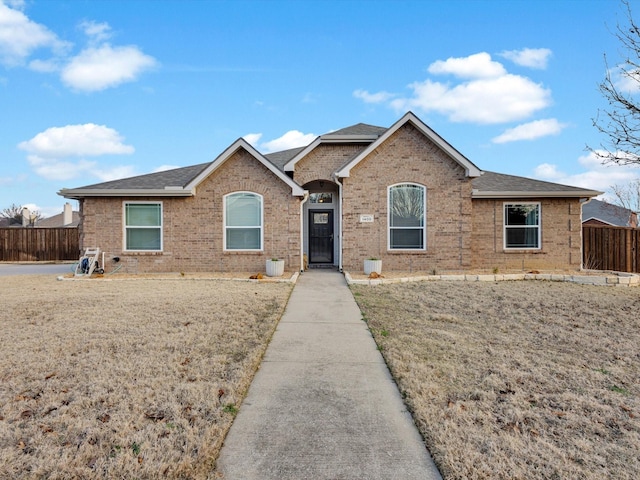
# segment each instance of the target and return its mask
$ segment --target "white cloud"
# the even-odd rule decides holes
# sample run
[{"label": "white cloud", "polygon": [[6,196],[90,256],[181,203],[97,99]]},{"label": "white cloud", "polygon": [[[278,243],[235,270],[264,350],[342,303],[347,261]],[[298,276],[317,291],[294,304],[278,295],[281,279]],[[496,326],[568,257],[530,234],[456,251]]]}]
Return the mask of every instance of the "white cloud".
[{"label": "white cloud", "polygon": [[98,91],[117,86],[123,83],[135,81],[140,75],[156,66],[158,62],[151,56],[145,54],[136,46],[113,46],[106,42],[112,35],[110,26],[107,22],[83,21],[78,26],[88,37],[88,45],[75,56],[68,55],[72,44],[61,40],[45,26],[32,21],[19,9],[24,6],[24,2],[17,0],[7,3],[0,0],[0,63],[9,66],[24,65],[28,59],[36,50],[46,48],[53,52],[53,59],[33,59],[27,64],[31,70],[42,73],[60,72],[60,77],[63,83],[74,90],[89,92]]},{"label": "white cloud", "polygon": [[[59,53],[65,51],[71,44],[62,41],[46,27],[32,21],[20,10],[11,8],[7,4],[0,2],[0,62],[8,66],[22,65],[26,59],[35,51],[40,48],[47,48]],[[19,2],[11,3],[20,8],[23,4]]]},{"label": "white cloud", "polygon": [[612,79],[614,85],[621,93],[635,94],[640,92],[640,70],[626,70],[622,65],[617,67],[617,69],[609,70],[609,73]]},{"label": "white cloud", "polygon": [[59,60],[55,59],[44,60],[36,59],[29,62],[29,68],[34,71],[42,73],[52,73],[58,71],[60,67]]},{"label": "white cloud", "polygon": [[115,180],[123,178],[127,178],[136,175],[135,168],[129,165],[123,166],[116,166],[108,169],[102,168],[94,169],[88,173],[93,173],[98,179],[104,182]]},{"label": "white cloud", "polygon": [[530,48],[525,48],[521,50],[502,51],[499,55],[517,64],[518,65],[536,69],[546,69],[548,61],[552,54],[552,50],[545,48],[532,49]]},{"label": "white cloud", "polygon": [[245,140],[250,144],[256,148],[262,136],[262,133],[250,133],[243,136],[244,140]]},{"label": "white cloud", "polygon": [[162,165],[158,167],[154,169],[153,169],[152,173],[162,172],[164,171],[176,169],[181,167],[175,165]]},{"label": "white cloud", "polygon": [[112,47],[109,43],[96,48],[91,47],[84,50],[76,56],[62,69],[61,78],[64,83],[74,89],[88,92],[102,90],[136,80],[143,72],[156,66],[157,62],[153,57],[146,55],[135,46]]},{"label": "white cloud", "polygon": [[374,93],[370,93],[366,90],[358,89],[353,92],[353,97],[360,99],[366,103],[383,103],[389,100],[396,95],[385,91]]},{"label": "white cloud", "polygon": [[428,72],[434,74],[451,74],[463,78],[490,78],[501,77],[507,73],[502,64],[492,60],[490,55],[486,52],[482,52],[465,57],[455,58],[451,57],[444,61],[439,60],[431,64],[428,68]]},{"label": "white cloud", "polygon": [[59,181],[68,180],[82,176],[92,176],[97,165],[96,161],[88,161],[84,159],[76,160],[71,160],[52,158],[46,158],[35,155],[28,155],[27,160],[33,171],[39,176],[49,180]]},{"label": "white cloud", "polygon": [[589,154],[579,157],[577,162],[587,170],[576,174],[568,174],[558,169],[557,165],[546,163],[541,164],[536,167],[534,171],[534,176],[540,179],[557,183],[582,187],[607,192],[609,191],[611,186],[617,184],[626,184],[630,181],[640,176],[640,166],[636,165],[623,166],[611,165],[603,165],[595,153],[591,152]]},{"label": "white cloud", "polygon": [[[48,180],[59,181],[65,181],[80,178],[93,178],[103,182],[134,176],[136,174],[134,166],[116,166],[108,168],[100,167],[97,161],[82,159],[69,159],[47,158],[40,157],[36,155],[28,155],[27,160],[33,171],[39,176]],[[87,180],[84,184],[91,183]]]},{"label": "white cloud", "polygon": [[102,125],[89,124],[69,125],[62,127],[52,127],[38,134],[31,139],[20,143],[19,148],[40,157],[51,158],[58,158],[88,156],[96,156],[108,154],[130,154],[134,152],[134,147],[123,143],[124,138],[115,130]]},{"label": "white cloud", "polygon": [[313,141],[316,137],[316,135],[310,133],[306,134],[296,130],[292,130],[287,132],[279,138],[264,143],[260,146],[266,153],[290,149],[307,145]]},{"label": "white cloud", "polygon": [[539,165],[534,169],[534,173],[537,178],[543,178],[549,180],[560,178],[564,176],[562,172],[558,170],[558,166],[554,164],[544,163]]},{"label": "white cloud", "polygon": [[420,110],[427,113],[434,112],[444,115],[451,121],[490,124],[520,121],[551,105],[551,91],[526,77],[508,73],[502,64],[492,60],[488,53],[482,52],[467,57],[455,58],[433,62],[427,70],[432,74],[450,74],[463,79],[456,83],[446,83],[435,81],[429,78],[423,81],[417,81],[407,85],[412,91],[412,95],[399,98],[386,92],[370,93],[365,90],[357,90],[353,95],[368,103],[388,103],[395,111]]},{"label": "white cloud", "polygon": [[452,122],[467,122],[485,124],[501,123],[520,120],[526,118],[535,112],[548,106],[551,102],[551,95],[550,91],[524,77],[510,74],[495,78],[474,80],[451,87],[445,84],[428,80],[414,83],[410,85],[414,93],[411,98],[397,99],[390,104],[398,110],[419,109],[426,112],[434,111],[446,115]]},{"label": "white cloud", "polygon": [[84,32],[91,40],[97,42],[101,42],[105,41],[111,37],[111,28],[108,23],[104,22],[102,23],[98,23],[94,21],[82,21],[79,26]]},{"label": "white cloud", "polygon": [[500,135],[492,139],[492,143],[505,143],[523,140],[532,140],[543,137],[553,135],[557,135],[568,125],[560,123],[557,119],[543,119],[516,126],[516,127],[507,130]]}]

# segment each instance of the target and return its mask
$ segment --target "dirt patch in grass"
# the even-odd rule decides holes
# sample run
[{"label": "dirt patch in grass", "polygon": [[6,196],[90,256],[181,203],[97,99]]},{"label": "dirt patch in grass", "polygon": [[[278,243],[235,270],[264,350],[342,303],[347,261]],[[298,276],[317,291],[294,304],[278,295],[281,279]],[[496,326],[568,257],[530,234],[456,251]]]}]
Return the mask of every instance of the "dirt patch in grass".
[{"label": "dirt patch in grass", "polygon": [[113,281],[57,281],[52,276],[19,276],[2,278],[0,325],[2,344],[0,351],[0,478],[206,478],[210,476],[224,437],[243,398],[290,294],[292,284],[178,279],[137,279]]},{"label": "dirt patch in grass", "polygon": [[433,282],[351,287],[353,292],[437,464],[445,479],[567,479],[640,478],[640,289],[599,287],[562,283],[560,282]]}]

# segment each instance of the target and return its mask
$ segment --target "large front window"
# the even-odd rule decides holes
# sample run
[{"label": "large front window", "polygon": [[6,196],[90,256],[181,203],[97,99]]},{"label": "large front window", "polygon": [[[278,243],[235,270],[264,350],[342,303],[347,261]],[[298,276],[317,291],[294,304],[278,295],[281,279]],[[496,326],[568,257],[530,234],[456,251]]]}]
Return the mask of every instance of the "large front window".
[{"label": "large front window", "polygon": [[132,251],[162,251],[162,203],[153,202],[129,202],[124,204],[125,214],[125,250]]},{"label": "large front window", "polygon": [[540,203],[526,203],[524,204],[504,204],[504,245],[505,249],[540,249]]},{"label": "large front window", "polygon": [[389,242],[389,249],[408,250],[424,250],[426,246],[426,223],[425,219],[426,205],[426,187],[419,185],[406,183],[389,187],[388,196]]},{"label": "large front window", "polygon": [[262,231],[262,198],[260,195],[248,192],[239,192],[225,196],[225,226],[225,250],[262,250],[262,240],[263,236]]}]

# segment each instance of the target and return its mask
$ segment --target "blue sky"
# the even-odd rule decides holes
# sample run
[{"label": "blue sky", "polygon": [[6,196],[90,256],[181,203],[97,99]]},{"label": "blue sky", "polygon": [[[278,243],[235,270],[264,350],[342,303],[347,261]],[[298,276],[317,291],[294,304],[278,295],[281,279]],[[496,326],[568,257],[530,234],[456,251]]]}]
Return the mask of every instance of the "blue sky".
[{"label": "blue sky", "polygon": [[[597,147],[603,141],[591,121],[606,104],[596,87],[605,75],[604,53],[612,67],[622,59],[618,40],[613,35],[617,23],[625,23],[625,13],[617,0],[566,0],[334,1],[0,0],[0,209],[16,204],[29,206],[48,216],[61,212],[65,200],[56,191],[119,178],[210,161],[241,136],[265,153],[308,143],[318,135],[360,122],[389,127],[409,109],[482,169],[602,190],[640,176],[638,168],[604,167],[584,147]],[[640,1],[630,2],[640,15]]]}]

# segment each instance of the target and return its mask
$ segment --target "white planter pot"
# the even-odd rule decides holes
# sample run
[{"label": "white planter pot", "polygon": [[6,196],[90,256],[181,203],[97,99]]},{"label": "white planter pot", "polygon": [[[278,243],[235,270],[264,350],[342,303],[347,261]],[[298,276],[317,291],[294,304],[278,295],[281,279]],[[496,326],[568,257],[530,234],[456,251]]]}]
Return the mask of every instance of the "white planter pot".
[{"label": "white planter pot", "polygon": [[364,262],[364,271],[365,275],[368,275],[372,273],[372,272],[376,272],[377,274],[381,274],[382,270],[382,260],[374,260],[366,259]]},{"label": "white planter pot", "polygon": [[266,262],[266,272],[267,276],[272,277],[278,277],[284,275],[284,268],[285,264],[284,260],[277,260],[268,259]]}]

